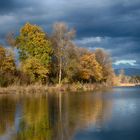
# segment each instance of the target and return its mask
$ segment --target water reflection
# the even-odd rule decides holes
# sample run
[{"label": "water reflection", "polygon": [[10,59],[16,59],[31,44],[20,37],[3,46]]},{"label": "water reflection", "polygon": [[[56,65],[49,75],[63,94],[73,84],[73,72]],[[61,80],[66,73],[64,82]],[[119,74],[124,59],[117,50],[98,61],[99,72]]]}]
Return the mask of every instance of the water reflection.
[{"label": "water reflection", "polygon": [[7,96],[3,96],[1,97],[0,98],[0,135],[3,135],[9,128],[13,127],[14,123],[16,108],[16,103],[14,99],[10,97],[8,99]]},{"label": "water reflection", "polygon": [[102,93],[95,94],[91,93],[82,94],[82,93],[72,94],[54,94],[22,96],[0,96],[0,139],[3,139],[26,140],[72,140],[76,132],[90,127],[91,126],[96,129],[100,129],[109,118],[111,115],[112,105],[111,101],[103,98]]},{"label": "water reflection", "polygon": [[92,139],[99,140],[125,140],[123,139],[132,140],[140,140],[140,122],[139,124],[140,118],[140,88],[116,88],[113,90],[104,92],[92,93],[68,93],[66,94],[62,93],[30,95],[23,96],[15,95],[0,95],[0,140],[94,140]]}]

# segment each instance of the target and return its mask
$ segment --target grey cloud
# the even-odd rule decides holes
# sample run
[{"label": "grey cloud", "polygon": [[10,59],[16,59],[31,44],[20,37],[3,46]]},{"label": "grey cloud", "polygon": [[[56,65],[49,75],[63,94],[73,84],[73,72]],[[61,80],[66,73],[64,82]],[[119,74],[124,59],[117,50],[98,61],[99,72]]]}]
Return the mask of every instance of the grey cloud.
[{"label": "grey cloud", "polygon": [[[44,30],[50,33],[53,22],[63,21],[67,23],[71,27],[76,28],[77,32],[77,36],[76,41],[79,45],[90,48],[94,48],[99,47],[104,48],[112,54],[114,60],[127,59],[131,59],[133,58],[140,64],[139,56],[140,54],[140,0],[119,0],[115,1],[111,0],[73,0],[69,1],[63,0],[29,0],[0,0],[0,28],[1,26],[0,35],[0,40],[4,40],[6,33],[11,32],[9,31],[14,31],[18,33],[19,28],[27,22],[27,21],[42,26]],[[83,45],[84,40],[85,42]]]},{"label": "grey cloud", "polygon": [[111,54],[113,61],[114,62],[118,60],[136,60],[137,65],[140,64],[140,58],[139,60],[140,52],[140,42],[139,38],[131,37],[91,37],[87,38],[84,38],[79,40],[75,40],[76,44],[80,46],[89,48],[90,49],[95,50],[97,48],[103,48]]}]

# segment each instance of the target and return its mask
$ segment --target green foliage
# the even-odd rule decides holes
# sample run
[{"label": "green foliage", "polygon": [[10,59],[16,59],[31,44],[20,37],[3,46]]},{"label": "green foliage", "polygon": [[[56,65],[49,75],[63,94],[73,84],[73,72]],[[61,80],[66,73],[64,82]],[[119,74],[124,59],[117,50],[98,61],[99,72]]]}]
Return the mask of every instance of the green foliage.
[{"label": "green foliage", "polygon": [[39,26],[35,25],[31,25],[30,23],[26,23],[21,29],[20,31],[20,35],[18,36],[16,40],[17,48],[19,49],[20,59],[22,61],[26,60],[27,59],[30,57],[34,57],[40,60],[42,64],[44,64],[46,67],[50,63],[52,50],[52,45],[50,40],[48,39],[47,38],[45,32]]},{"label": "green foliage", "polygon": [[48,69],[43,65],[41,64],[40,60],[39,60],[35,58],[29,58],[27,59],[26,59],[22,65],[22,70],[23,72],[28,74],[31,78],[32,83],[33,82],[38,81],[40,80],[45,81],[46,78],[48,73],[49,73]]},{"label": "green foliage", "polygon": [[44,31],[39,26],[35,25],[31,25],[30,23],[26,23],[21,29],[20,31],[20,35],[17,37],[16,41],[16,45],[19,51],[19,57],[21,61],[22,63],[23,61],[23,71],[30,75],[32,80],[33,81],[38,80],[36,81],[41,80],[45,78],[49,72],[51,59],[52,49],[52,44],[50,40],[47,37]]}]

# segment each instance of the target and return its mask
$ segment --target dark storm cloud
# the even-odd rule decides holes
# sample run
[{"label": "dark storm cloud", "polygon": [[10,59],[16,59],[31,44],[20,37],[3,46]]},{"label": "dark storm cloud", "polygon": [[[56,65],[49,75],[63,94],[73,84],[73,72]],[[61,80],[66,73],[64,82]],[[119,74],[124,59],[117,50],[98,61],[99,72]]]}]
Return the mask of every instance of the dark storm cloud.
[{"label": "dark storm cloud", "polygon": [[54,22],[63,21],[67,23],[71,27],[76,28],[77,34],[76,43],[85,47],[88,47],[92,49],[101,47],[107,50],[112,54],[114,62],[124,60],[136,60],[136,64],[140,66],[140,61],[139,57],[140,53],[140,0],[119,0],[115,1],[111,0],[73,0],[69,1],[65,0],[39,0],[41,1],[35,0],[22,0],[24,1],[16,0],[0,0],[0,28],[1,26],[0,33],[0,40],[4,40],[5,36],[9,31],[13,31],[17,33],[20,27],[28,21],[29,22],[37,24],[42,26],[46,32],[51,32],[51,27]]},{"label": "dark storm cloud", "polygon": [[[25,6],[29,6],[27,5],[32,3],[28,2],[30,3],[26,3],[29,1],[25,0],[24,1],[18,0],[1,0],[0,3],[0,14],[2,15],[3,13],[3,15],[16,12],[18,10],[22,10],[22,8],[27,7]],[[16,14],[18,14],[17,12]]]},{"label": "dark storm cloud", "polygon": [[135,65],[130,65],[134,67],[134,66],[139,67],[140,61],[139,57],[140,53],[140,39],[135,37],[93,37],[89,38],[85,38],[78,40],[75,41],[78,45],[83,47],[87,47],[92,50],[95,50],[97,48],[102,48],[106,50],[106,51],[112,55],[113,62],[119,62],[123,60],[127,61],[125,62],[130,61],[130,63],[133,59],[135,62],[136,60]]},{"label": "dark storm cloud", "polygon": [[0,13],[3,13],[8,11],[14,8],[15,6],[14,5],[14,1],[10,0],[1,0],[0,3]]}]

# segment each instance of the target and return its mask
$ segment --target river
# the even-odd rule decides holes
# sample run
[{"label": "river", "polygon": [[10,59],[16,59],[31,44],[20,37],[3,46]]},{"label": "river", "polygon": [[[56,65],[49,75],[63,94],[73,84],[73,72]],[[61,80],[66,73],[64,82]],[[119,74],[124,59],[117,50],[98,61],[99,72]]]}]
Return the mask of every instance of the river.
[{"label": "river", "polygon": [[140,87],[124,87],[122,88],[115,88],[103,91],[82,93],[59,93],[43,94],[17,95],[11,94],[13,95],[0,95],[0,140],[140,140]]}]

